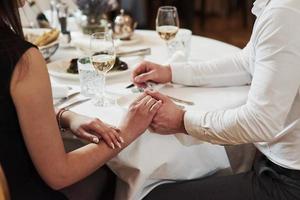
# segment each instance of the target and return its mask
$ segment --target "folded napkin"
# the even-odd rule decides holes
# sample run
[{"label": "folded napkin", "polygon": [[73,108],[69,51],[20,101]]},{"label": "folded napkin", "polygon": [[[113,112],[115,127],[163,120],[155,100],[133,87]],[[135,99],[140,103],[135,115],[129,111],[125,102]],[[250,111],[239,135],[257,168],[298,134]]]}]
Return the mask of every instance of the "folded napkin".
[{"label": "folded napkin", "polygon": [[53,84],[51,85],[53,98],[56,99],[63,98],[68,96],[68,92],[69,90],[67,86],[55,84]]}]

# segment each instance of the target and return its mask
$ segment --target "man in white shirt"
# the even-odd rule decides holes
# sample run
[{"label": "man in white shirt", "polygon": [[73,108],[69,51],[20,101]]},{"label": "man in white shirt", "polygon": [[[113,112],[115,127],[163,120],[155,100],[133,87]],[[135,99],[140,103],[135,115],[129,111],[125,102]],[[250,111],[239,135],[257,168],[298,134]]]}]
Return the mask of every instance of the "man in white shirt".
[{"label": "man in white shirt", "polygon": [[149,194],[147,199],[198,199],[300,199],[300,0],[256,0],[252,11],[257,17],[253,30],[252,36],[246,47],[239,53],[230,57],[212,61],[199,63],[182,63],[165,66],[147,62],[141,64],[133,71],[133,82],[139,86],[148,81],[163,83],[171,82],[194,86],[206,86],[213,87],[251,84],[247,101],[245,105],[232,109],[209,112],[195,111],[184,111],[180,109],[169,99],[165,96],[156,92],[147,92],[152,96],[162,100],[164,104],[152,122],[151,128],[161,134],[184,133],[191,135],[201,140],[216,144],[231,145],[253,143],[264,156],[256,160],[252,170],[244,174],[164,185],[159,187]]}]

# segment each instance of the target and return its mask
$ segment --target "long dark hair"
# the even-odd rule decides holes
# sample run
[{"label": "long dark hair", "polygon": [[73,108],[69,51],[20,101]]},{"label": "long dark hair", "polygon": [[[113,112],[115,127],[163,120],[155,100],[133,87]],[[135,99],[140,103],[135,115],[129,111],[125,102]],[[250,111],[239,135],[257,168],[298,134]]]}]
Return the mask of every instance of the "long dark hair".
[{"label": "long dark hair", "polygon": [[24,39],[24,36],[21,23],[20,17],[18,9],[19,1],[21,0],[0,0],[0,28],[6,30],[10,30],[23,39]]}]

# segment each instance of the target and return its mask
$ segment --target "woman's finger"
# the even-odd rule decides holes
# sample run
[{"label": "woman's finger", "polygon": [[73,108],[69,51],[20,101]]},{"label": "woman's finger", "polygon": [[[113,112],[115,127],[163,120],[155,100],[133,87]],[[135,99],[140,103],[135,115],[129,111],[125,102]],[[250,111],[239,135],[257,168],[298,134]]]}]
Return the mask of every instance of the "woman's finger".
[{"label": "woman's finger", "polygon": [[147,96],[147,94],[145,93],[143,93],[137,97],[137,100],[136,98],[132,104],[133,105],[135,105],[139,103],[143,98]]},{"label": "woman's finger", "polygon": [[114,130],[118,133],[116,135],[118,139],[119,142],[124,143],[125,143],[125,142],[122,136],[120,136],[121,132],[121,130],[117,128],[114,128]]},{"label": "woman's finger", "polygon": [[102,136],[103,139],[106,144],[113,149],[115,149],[115,146],[113,141],[108,133],[103,133]]},{"label": "woman's finger", "polygon": [[109,130],[108,129],[108,134],[113,142],[114,146],[121,148],[122,148],[120,142],[119,143],[117,135],[118,133],[113,129]]},{"label": "woman's finger", "polygon": [[98,144],[100,140],[99,139],[98,137],[94,135],[89,133],[82,128],[79,128],[77,133],[76,135],[80,138],[88,141],[94,143]]},{"label": "woman's finger", "polygon": [[146,107],[150,109],[157,101],[156,99],[152,98],[149,100],[148,101],[146,104]]},{"label": "woman's finger", "polygon": [[116,136],[118,141],[121,143],[125,143],[124,139],[120,136],[121,130],[119,129],[115,126],[108,124],[104,123],[104,124],[115,131],[115,136]]},{"label": "woman's finger", "polygon": [[136,105],[141,106],[145,106],[148,101],[152,98],[150,95],[145,96],[141,101],[140,99],[140,102]]},{"label": "woman's finger", "polygon": [[149,111],[150,111],[151,114],[155,114],[158,110],[162,104],[162,101],[160,100],[158,101],[151,107]]}]

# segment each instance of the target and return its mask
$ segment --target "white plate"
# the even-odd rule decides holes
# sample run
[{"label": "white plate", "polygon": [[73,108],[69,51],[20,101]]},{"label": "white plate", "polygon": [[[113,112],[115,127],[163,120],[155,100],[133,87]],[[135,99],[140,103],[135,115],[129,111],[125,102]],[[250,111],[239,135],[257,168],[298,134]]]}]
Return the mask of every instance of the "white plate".
[{"label": "white plate", "polygon": [[[79,76],[80,75],[76,74],[67,73],[67,70],[70,64],[70,59],[65,59],[67,60],[60,60],[52,62],[47,64],[49,74],[54,77],[64,79],[70,80],[74,80],[79,81]],[[108,72],[107,76],[106,77],[108,78],[112,78],[120,76],[129,74],[131,70],[130,71],[130,67],[135,65],[136,64],[141,60],[140,57],[134,57],[130,58],[121,58],[121,60],[127,63],[129,68],[129,69],[122,71],[114,71]]]}]

